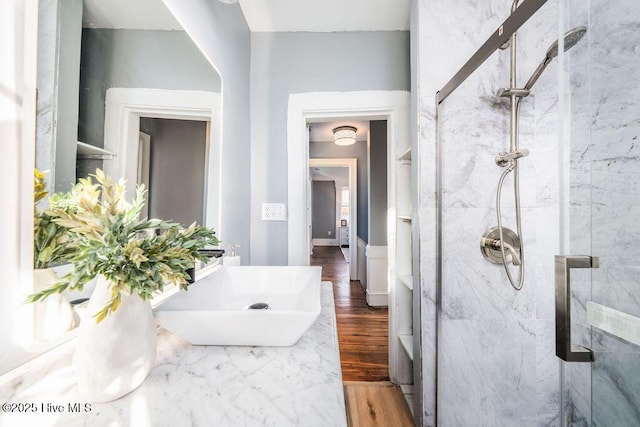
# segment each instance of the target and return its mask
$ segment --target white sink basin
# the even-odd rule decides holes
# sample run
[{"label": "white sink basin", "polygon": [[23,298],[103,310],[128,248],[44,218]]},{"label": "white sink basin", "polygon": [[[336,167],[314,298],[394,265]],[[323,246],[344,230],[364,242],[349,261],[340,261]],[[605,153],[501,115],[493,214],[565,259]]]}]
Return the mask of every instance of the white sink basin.
[{"label": "white sink basin", "polygon": [[[248,266],[228,267],[218,269],[189,287],[189,291],[182,291],[171,297],[155,309],[154,317],[159,325],[194,345],[292,346],[315,321],[321,310],[320,292],[321,276],[321,267],[294,267]],[[251,309],[252,305],[262,306],[267,303],[268,309]]]}]

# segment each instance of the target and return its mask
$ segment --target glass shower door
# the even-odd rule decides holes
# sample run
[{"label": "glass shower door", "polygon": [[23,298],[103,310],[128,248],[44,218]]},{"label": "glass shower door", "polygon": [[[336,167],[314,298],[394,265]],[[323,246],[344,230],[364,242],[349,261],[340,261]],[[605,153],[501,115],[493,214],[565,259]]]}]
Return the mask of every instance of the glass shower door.
[{"label": "glass shower door", "polygon": [[571,327],[573,347],[584,346],[592,351],[592,363],[563,362],[563,422],[567,425],[620,426],[640,426],[640,50],[640,2],[633,0],[593,0],[589,2],[566,0],[567,29],[580,24],[588,26],[588,48],[572,54],[565,53],[561,59],[564,63],[565,127],[568,140],[566,156],[568,197],[569,203],[565,210],[565,253],[588,254],[599,259],[598,268],[571,270]]}]

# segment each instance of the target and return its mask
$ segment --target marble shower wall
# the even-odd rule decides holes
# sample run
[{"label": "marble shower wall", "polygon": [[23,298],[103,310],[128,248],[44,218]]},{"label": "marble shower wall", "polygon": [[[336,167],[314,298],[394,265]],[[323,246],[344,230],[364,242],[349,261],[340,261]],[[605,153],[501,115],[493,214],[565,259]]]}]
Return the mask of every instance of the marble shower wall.
[{"label": "marble shower wall", "polygon": [[[490,264],[480,255],[479,240],[485,230],[497,224],[495,206],[498,180],[502,171],[494,162],[495,155],[509,148],[509,102],[494,95],[499,88],[509,86],[509,50],[496,52],[445,101],[438,112],[441,139],[442,183],[442,284],[439,308],[436,303],[436,187],[435,94],[510,14],[511,1],[419,0],[419,23],[420,159],[421,163],[420,196],[421,252],[424,425],[441,425],[558,425],[560,421],[559,363],[554,353],[554,257],[559,251],[558,123],[556,69],[551,65],[522,103],[520,127],[520,147],[530,149],[531,155],[520,162],[520,173],[526,272],[524,290],[517,292],[511,288],[501,265]],[[548,47],[557,37],[557,1],[551,0],[518,31],[518,84],[523,85],[544,56]],[[512,175],[503,189],[503,225],[515,229]],[[433,372],[438,374],[437,421]],[[436,323],[439,337],[436,346]]]},{"label": "marble shower wall", "polygon": [[[495,191],[501,170],[494,165],[493,157],[508,146],[508,103],[496,97],[494,92],[508,83],[508,51],[495,53],[440,106],[438,119],[442,151],[442,287],[438,296],[437,276],[436,121],[435,94],[508,15],[511,1],[416,0],[419,74],[420,189],[423,385],[424,425],[640,425],[640,377],[630,374],[640,371],[640,348],[588,325],[585,304],[589,300],[640,317],[640,230],[637,219],[640,215],[640,107],[640,3],[634,0],[551,0],[518,31],[518,83],[524,83],[557,36],[558,12],[563,11],[565,30],[583,24],[589,28],[584,40],[550,65],[522,105],[520,147],[531,149],[531,155],[521,161],[521,192],[523,207],[523,229],[527,271],[524,290],[512,291],[500,266],[490,264],[479,255],[478,240],[485,228],[495,225]],[[594,349],[595,364],[564,364],[564,420],[560,416],[560,364],[554,353],[554,298],[553,255],[560,253],[560,241],[567,238],[563,252],[600,256],[600,269],[572,273],[574,343]],[[503,198],[506,225],[514,229],[512,181],[508,178]],[[560,61],[568,71],[565,88],[556,86]],[[568,211],[567,229],[560,230],[561,211]],[[557,145],[561,127],[569,147]],[[561,112],[557,94],[563,94],[566,109]],[[569,177],[570,189],[560,188],[563,177]]]},{"label": "marble shower wall", "polygon": [[577,25],[588,25],[586,41],[588,47],[569,57],[567,86],[570,109],[571,164],[570,173],[571,190],[570,195],[571,252],[591,254],[600,258],[600,268],[577,276],[573,283],[574,342],[594,349],[595,361],[592,365],[568,364],[565,370],[565,421],[571,425],[610,425],[623,426],[640,424],[640,377],[636,374],[640,369],[640,347],[589,326],[586,319],[586,302],[590,300],[635,316],[640,316],[640,227],[637,220],[640,216],[640,109],[640,3],[634,0],[594,1],[566,0],[562,3],[567,17],[567,29]]}]

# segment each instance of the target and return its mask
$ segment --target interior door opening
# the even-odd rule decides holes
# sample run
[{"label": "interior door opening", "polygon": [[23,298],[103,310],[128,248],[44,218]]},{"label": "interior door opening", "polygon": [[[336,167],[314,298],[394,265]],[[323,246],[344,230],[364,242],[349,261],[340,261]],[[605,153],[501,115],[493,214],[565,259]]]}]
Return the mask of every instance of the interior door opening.
[{"label": "interior door opening", "polygon": [[357,158],[343,159],[312,158],[309,161],[309,179],[307,203],[309,226],[310,252],[312,256],[314,246],[334,246],[344,249],[346,259],[349,264],[349,280],[358,280],[358,270],[357,237],[358,217]]},{"label": "interior door opening", "polygon": [[138,184],[144,184],[147,189],[147,197],[146,210],[149,217],[175,221],[187,227],[194,222],[202,226],[206,217],[206,186],[208,147],[208,129],[210,125],[209,121],[183,120],[162,118],[140,117],[140,140],[138,154]]},{"label": "interior door opening", "polygon": [[[311,254],[310,264],[323,266],[323,279],[333,282],[344,381],[389,381],[388,312],[386,305],[375,307],[368,304],[366,279],[367,267],[366,248],[371,241],[369,232],[371,227],[370,200],[372,196],[370,173],[377,173],[382,180],[382,199],[377,193],[378,200],[384,200],[382,209],[386,212],[386,167],[370,172],[370,121],[358,118],[354,120],[341,118],[309,123],[307,208],[309,224]],[[348,127],[356,130],[356,140],[347,145],[340,145],[334,141],[334,130]],[[387,161],[386,148],[380,151],[384,155],[383,164]],[[381,280],[386,284],[386,271],[382,271]],[[386,248],[386,233],[382,230],[383,244]]]}]

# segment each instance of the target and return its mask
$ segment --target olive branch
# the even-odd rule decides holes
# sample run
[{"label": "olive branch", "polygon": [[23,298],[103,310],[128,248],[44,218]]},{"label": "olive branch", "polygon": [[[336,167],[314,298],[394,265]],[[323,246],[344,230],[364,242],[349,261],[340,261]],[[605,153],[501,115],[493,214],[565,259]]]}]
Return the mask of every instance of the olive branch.
[{"label": "olive branch", "polygon": [[179,224],[157,219],[138,218],[144,204],[145,188],[141,185],[136,188],[136,195],[132,202],[126,201],[125,180],[114,181],[98,168],[95,174],[78,182],[68,194],[57,195],[50,209],[45,211],[52,223],[67,230],[72,250],[68,257],[75,267],[61,282],[28,297],[27,302],[40,301],[53,294],[74,290],[82,291],[84,285],[101,274],[109,281],[111,288],[111,299],[96,315],[96,321],[100,322],[120,306],[122,293],[136,295],[144,300],[150,299],[156,291],[162,291],[165,285],[174,284],[187,291],[189,284],[187,270],[193,267],[196,260],[207,262],[208,258],[198,251],[209,245],[217,246],[220,242],[212,229],[193,224],[185,228]]}]

